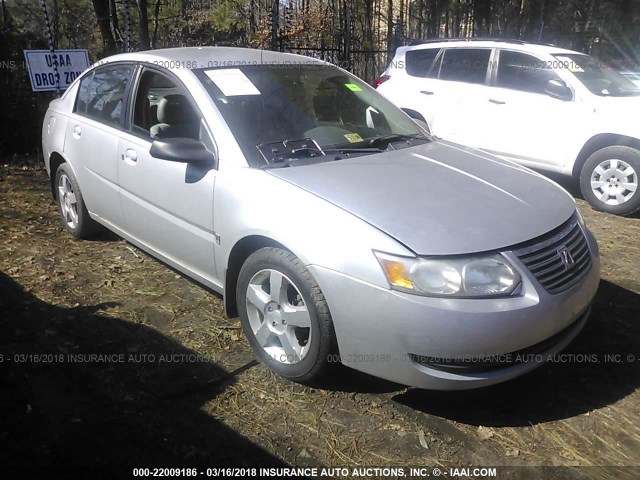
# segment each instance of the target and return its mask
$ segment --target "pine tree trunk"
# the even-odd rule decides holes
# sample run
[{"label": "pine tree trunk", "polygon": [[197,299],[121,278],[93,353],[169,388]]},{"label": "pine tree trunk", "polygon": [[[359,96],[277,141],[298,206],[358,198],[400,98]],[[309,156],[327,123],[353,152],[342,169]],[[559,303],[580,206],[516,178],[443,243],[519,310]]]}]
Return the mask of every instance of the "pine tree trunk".
[{"label": "pine tree trunk", "polygon": [[148,20],[148,5],[147,0],[137,0],[138,4],[139,14],[139,45],[141,50],[148,50],[150,47],[149,29]]},{"label": "pine tree trunk", "polygon": [[96,16],[98,26],[101,33],[103,44],[103,55],[111,55],[116,53],[116,43],[111,29],[111,25],[109,7],[109,0],[92,0],[92,2]]}]

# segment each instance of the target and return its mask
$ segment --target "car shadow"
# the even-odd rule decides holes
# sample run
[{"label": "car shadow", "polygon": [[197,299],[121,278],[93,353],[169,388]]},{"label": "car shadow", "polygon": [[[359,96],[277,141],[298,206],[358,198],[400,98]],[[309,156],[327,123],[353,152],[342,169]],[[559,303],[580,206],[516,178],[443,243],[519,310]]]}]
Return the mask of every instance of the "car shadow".
[{"label": "car shadow", "polygon": [[341,364],[337,364],[331,372],[308,386],[315,388],[337,392],[379,394],[391,393],[406,389],[407,387],[396,383],[381,379],[345,366]]},{"label": "car shadow", "polygon": [[84,241],[93,241],[112,242],[123,241],[122,237],[104,227],[100,226],[96,232]]},{"label": "car shadow", "polygon": [[234,381],[234,372],[230,372],[149,327],[98,313],[113,305],[103,304],[90,307],[63,308],[41,301],[8,276],[0,272],[0,386],[0,461],[5,473],[14,471],[24,478],[26,473],[53,475],[77,468],[90,474],[87,478],[129,478],[133,467],[281,466],[283,462],[200,409]]},{"label": "car shadow", "polygon": [[476,426],[512,427],[533,425],[571,417],[611,404],[633,393],[640,385],[640,322],[640,295],[609,282],[602,281],[593,305],[591,317],[582,332],[566,350],[540,369],[508,382],[490,387],[467,391],[445,392],[413,389],[394,397],[395,402],[428,414]]}]

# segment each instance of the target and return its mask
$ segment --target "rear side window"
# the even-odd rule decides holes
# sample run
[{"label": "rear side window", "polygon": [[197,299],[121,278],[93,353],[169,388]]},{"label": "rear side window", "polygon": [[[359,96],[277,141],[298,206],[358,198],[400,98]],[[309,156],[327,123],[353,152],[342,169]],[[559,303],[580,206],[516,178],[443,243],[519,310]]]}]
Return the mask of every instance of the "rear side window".
[{"label": "rear side window", "polygon": [[491,49],[457,48],[459,49],[446,49],[441,63],[439,79],[443,80],[447,80],[471,83],[484,84],[491,54]]},{"label": "rear side window", "polygon": [[550,68],[549,62],[545,62],[540,60],[536,57],[523,53],[504,50],[500,52],[499,63],[497,71],[496,86],[511,89],[533,93],[544,94],[545,86],[549,80],[561,80],[559,76]]},{"label": "rear side window", "polygon": [[433,62],[441,49],[435,48],[426,49],[410,50],[405,53],[407,73],[412,76],[421,77],[437,77],[437,69],[432,69]]},{"label": "rear side window", "polygon": [[81,81],[76,106],[76,112],[106,124],[113,125],[120,125],[124,111],[125,97],[127,87],[133,72],[133,65],[120,65],[107,67],[96,70],[93,74],[86,77]]}]

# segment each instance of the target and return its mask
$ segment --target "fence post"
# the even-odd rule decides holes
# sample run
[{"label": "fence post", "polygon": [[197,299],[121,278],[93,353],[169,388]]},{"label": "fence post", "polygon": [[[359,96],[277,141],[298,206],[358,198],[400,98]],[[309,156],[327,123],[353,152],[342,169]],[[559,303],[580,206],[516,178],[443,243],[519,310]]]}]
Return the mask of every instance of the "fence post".
[{"label": "fence post", "polygon": [[124,51],[125,53],[130,52],[131,45],[130,44],[131,32],[130,13],[129,9],[130,3],[129,5],[129,0],[123,0],[124,13],[125,21],[125,32]]}]

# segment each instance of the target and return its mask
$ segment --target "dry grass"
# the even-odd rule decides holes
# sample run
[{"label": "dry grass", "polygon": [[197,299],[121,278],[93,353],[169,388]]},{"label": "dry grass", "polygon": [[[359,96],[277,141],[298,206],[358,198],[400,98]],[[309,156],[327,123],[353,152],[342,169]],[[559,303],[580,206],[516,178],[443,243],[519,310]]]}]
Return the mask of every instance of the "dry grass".
[{"label": "dry grass", "polygon": [[[560,369],[552,367],[504,389],[495,389],[479,395],[460,393],[455,397],[426,392],[417,393],[395,385],[381,386],[378,380],[343,370],[323,388],[309,388],[280,379],[260,365],[246,370],[214,395],[206,395],[199,409],[205,414],[282,459],[293,464],[353,466],[372,465],[424,465],[431,466],[491,465],[640,466],[640,395],[637,390],[640,377],[636,363],[623,372],[604,370],[594,381],[604,381],[601,400],[597,385],[590,385],[590,366]],[[225,318],[220,298],[192,283],[125,242],[109,235],[95,241],[79,242],[70,238],[60,226],[55,205],[51,202],[44,171],[16,171],[0,182],[0,269],[41,301],[60,308],[91,307],[102,316],[146,326],[230,372],[253,359],[238,320]],[[637,338],[638,327],[630,326],[640,318],[640,219],[627,219],[594,212],[581,202],[580,206],[602,249],[603,277],[613,286],[599,296],[599,307],[593,314],[603,316],[608,306],[617,323],[616,332]],[[538,392],[547,388],[555,392],[549,408],[522,400],[522,407],[504,415],[492,403],[509,402],[501,397],[525,390],[540,399],[546,398]],[[591,348],[610,319],[601,317],[588,338],[575,348]],[[627,353],[628,343],[614,344],[606,351]],[[484,421],[483,409],[495,412],[496,420]],[[402,399],[405,395],[419,400],[417,404],[407,405]],[[619,297],[627,300],[628,306],[616,303]],[[520,419],[526,417],[531,412],[532,422]],[[194,452],[207,450],[196,446]]]}]

